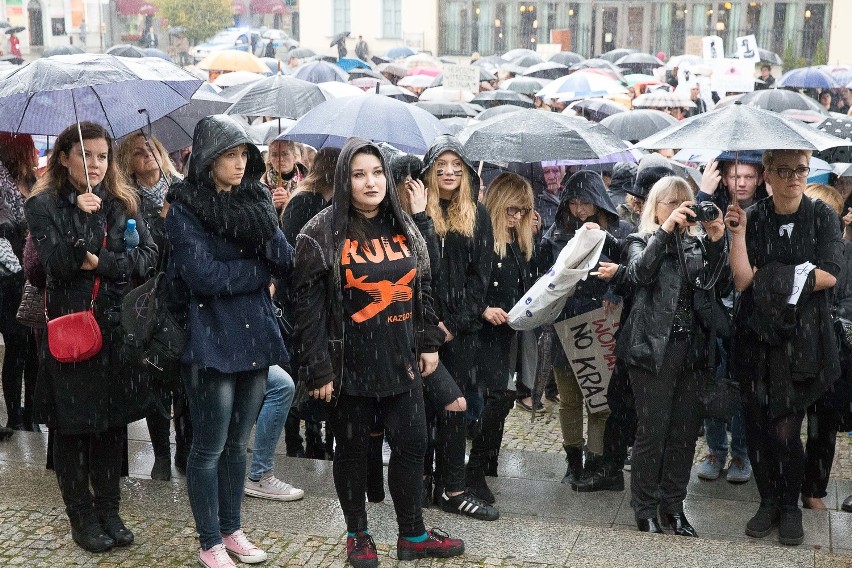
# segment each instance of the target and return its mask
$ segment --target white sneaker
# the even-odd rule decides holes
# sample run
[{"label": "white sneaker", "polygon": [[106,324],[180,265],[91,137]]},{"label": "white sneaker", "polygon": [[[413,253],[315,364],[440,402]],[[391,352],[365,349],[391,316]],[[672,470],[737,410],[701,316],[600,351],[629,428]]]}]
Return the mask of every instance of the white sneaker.
[{"label": "white sneaker", "polygon": [[391,456],[391,449],[386,439],[384,439],[382,447],[382,457],[383,465],[387,466],[389,464]]},{"label": "white sneaker", "polygon": [[246,495],[254,497],[283,501],[296,501],[304,498],[304,491],[289,484],[275,477],[272,472],[268,472],[257,482],[247,478],[244,489]]}]

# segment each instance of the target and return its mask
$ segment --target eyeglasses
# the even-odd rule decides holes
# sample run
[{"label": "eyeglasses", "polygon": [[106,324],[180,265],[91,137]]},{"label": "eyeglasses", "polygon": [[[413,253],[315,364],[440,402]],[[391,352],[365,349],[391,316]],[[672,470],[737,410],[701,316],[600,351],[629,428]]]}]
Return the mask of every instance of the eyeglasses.
[{"label": "eyeglasses", "polygon": [[774,168],[776,174],[783,179],[787,180],[792,179],[794,175],[799,178],[805,178],[808,176],[811,169],[810,167],[803,166],[799,166],[794,169],[786,167],[782,167]]},{"label": "eyeglasses", "polygon": [[519,214],[523,217],[529,214],[532,210],[531,208],[527,208],[511,207],[511,206],[506,208],[506,214],[511,217],[515,217]]}]

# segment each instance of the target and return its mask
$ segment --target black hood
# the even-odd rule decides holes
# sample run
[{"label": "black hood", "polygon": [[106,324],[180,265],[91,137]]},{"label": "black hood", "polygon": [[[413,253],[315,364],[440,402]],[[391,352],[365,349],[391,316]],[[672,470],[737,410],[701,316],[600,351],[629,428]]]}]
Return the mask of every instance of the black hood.
[{"label": "black hood", "polygon": [[360,137],[353,137],[348,139],[342,149],[336,165],[334,180],[334,193],[332,201],[332,218],[334,239],[339,247],[346,237],[351,201],[350,166],[353,156],[367,148],[372,148],[380,158],[387,182],[387,188],[386,195],[381,205],[384,212],[388,212],[394,216],[400,227],[406,228],[405,215],[400,205],[386,154],[382,152],[378,145]]},{"label": "black hood", "polygon": [[618,219],[617,209],[610,198],[602,178],[598,173],[590,170],[581,170],[572,175],[565,183],[555,218],[557,223],[563,218],[563,212],[568,211],[568,203],[570,199],[577,199],[595,205],[600,212],[609,216],[611,222]]},{"label": "black hood", "polygon": [[614,166],[609,187],[610,194],[619,194],[623,195],[627,190],[632,189],[635,182],[638,167],[635,163],[625,162],[620,162]]},{"label": "black hood", "polygon": [[265,171],[265,165],[261,153],[244,129],[236,120],[227,115],[220,114],[203,118],[196,126],[194,130],[192,152],[187,180],[194,183],[204,183],[209,185],[210,180],[208,172],[213,161],[226,151],[236,146],[243,144],[247,145],[249,154],[242,185],[260,180]]},{"label": "black hood", "polygon": [[459,156],[468,170],[471,180],[471,186],[470,191],[474,202],[478,201],[480,181],[476,170],[466,157],[462,145],[457,138],[451,135],[441,135],[436,138],[424,157],[423,176],[431,168],[438,157],[445,152],[449,151],[454,153]]},{"label": "black hood", "polygon": [[646,199],[651,189],[656,182],[665,177],[673,176],[677,176],[676,172],[669,167],[663,166],[653,166],[642,169],[638,174],[634,186],[626,191],[635,197],[642,199]]}]

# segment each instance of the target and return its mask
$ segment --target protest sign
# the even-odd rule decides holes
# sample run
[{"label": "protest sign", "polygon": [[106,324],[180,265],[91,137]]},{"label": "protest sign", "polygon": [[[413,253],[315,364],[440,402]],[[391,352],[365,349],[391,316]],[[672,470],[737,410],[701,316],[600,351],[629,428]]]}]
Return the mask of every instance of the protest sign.
[{"label": "protest sign", "polygon": [[619,304],[612,314],[606,315],[603,307],[555,324],[554,328],[564,349],[584,398],[588,411],[593,413],[608,409],[607,389],[616,363],[615,348],[615,334],[618,329],[622,308]]},{"label": "protest sign", "polygon": [[752,60],[727,58],[719,60],[712,61],[713,72],[711,78],[711,89],[719,93],[739,93],[750,92],[754,90],[754,66]]},{"label": "protest sign", "polygon": [[703,52],[704,61],[708,63],[718,59],[724,59],[725,56],[724,51],[724,41],[718,36],[706,36],[702,38]]},{"label": "protest sign", "polygon": [[480,68],[476,66],[466,65],[445,65],[443,72],[443,86],[447,89],[452,89],[471,92],[475,93],[479,91],[479,84]]},{"label": "protest sign", "polygon": [[737,58],[750,61],[754,64],[760,62],[760,59],[756,38],[753,34],[736,38],[737,52]]}]

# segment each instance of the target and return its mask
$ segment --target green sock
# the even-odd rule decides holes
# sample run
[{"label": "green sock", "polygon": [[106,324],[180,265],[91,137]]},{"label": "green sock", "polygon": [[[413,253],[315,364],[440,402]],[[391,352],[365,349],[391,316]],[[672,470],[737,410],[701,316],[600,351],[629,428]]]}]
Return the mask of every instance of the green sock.
[{"label": "green sock", "polygon": [[428,533],[424,532],[422,535],[414,537],[403,536],[402,538],[408,541],[416,543],[423,542],[427,540],[428,538]]},{"label": "green sock", "polygon": [[366,534],[369,534],[369,531],[365,529],[364,531],[360,531],[354,532],[348,531],[347,533],[347,537],[354,537],[359,533],[357,532],[362,532]]}]

